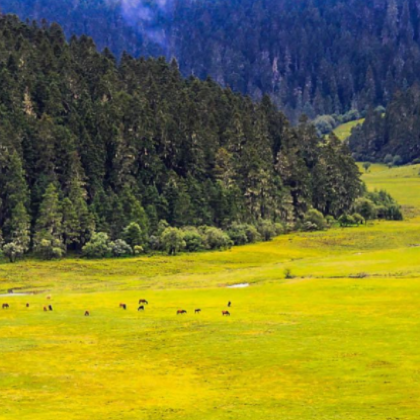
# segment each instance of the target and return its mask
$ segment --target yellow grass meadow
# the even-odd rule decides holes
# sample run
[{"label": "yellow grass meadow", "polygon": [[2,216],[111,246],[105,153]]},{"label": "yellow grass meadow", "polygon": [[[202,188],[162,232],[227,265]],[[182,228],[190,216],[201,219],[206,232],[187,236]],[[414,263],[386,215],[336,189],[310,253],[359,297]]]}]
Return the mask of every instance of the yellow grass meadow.
[{"label": "yellow grass meadow", "polygon": [[[74,420],[143,419],[222,420],[235,419],[330,420],[418,419],[420,403],[420,218],[413,217],[401,222],[380,222],[357,228],[337,228],[324,232],[284,235],[271,242],[235,248],[230,251],[180,255],[176,257],[156,256],[117,260],[90,261],[79,259],[50,262],[29,261],[0,265],[0,293],[12,289],[31,295],[0,297],[0,303],[9,303],[10,309],[0,310],[0,420]],[[411,191],[420,188],[419,167],[390,168],[374,166],[364,177],[370,188],[387,188],[407,209],[420,207],[419,195]],[[149,301],[144,312],[136,311],[141,298]],[[232,302],[231,317],[222,317],[228,301]],[[228,288],[241,283],[249,283],[245,288]],[[52,305],[53,311],[43,312],[44,305]],[[188,314],[176,315],[178,309],[186,309]],[[127,303],[127,310],[119,309],[119,303]]]}]

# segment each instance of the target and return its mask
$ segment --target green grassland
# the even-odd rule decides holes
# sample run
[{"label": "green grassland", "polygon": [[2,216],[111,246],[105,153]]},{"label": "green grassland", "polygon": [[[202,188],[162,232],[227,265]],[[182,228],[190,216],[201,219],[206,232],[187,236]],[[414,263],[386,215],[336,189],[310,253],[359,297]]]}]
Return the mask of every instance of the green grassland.
[{"label": "green grassland", "polygon": [[[324,232],[284,235],[271,242],[234,248],[230,251],[180,255],[176,257],[155,256],[118,260],[90,261],[79,259],[50,262],[29,261],[0,265],[0,292],[12,289],[34,293],[28,296],[2,297],[0,303],[7,301],[11,307],[0,311],[0,420],[47,420],[159,419],[212,420],[244,419],[323,420],[417,419],[420,400],[420,353],[417,346],[420,329],[420,218],[413,217],[401,222],[381,222],[358,228],[334,229]],[[364,178],[370,188],[387,188],[406,207],[419,208],[418,194],[410,191],[420,186],[417,167],[389,168],[374,165]],[[139,298],[149,300],[145,313],[136,311]],[[231,317],[221,317],[228,301],[232,301]],[[248,282],[250,287],[234,289],[225,286]],[[54,312],[43,312],[42,307],[53,304]],[[187,315],[176,315],[177,309],[187,309]],[[126,312],[118,307],[120,301],[128,305]],[[285,278],[285,269],[291,270],[292,278]],[[203,313],[195,315],[194,308],[201,308]],[[91,317],[83,317],[85,310],[90,310]]]},{"label": "green grassland", "polygon": [[351,121],[347,123],[341,125],[337,127],[334,131],[335,135],[341,140],[344,140],[350,137],[352,129],[357,126],[363,124],[364,120],[365,119],[358,119],[360,120]]}]

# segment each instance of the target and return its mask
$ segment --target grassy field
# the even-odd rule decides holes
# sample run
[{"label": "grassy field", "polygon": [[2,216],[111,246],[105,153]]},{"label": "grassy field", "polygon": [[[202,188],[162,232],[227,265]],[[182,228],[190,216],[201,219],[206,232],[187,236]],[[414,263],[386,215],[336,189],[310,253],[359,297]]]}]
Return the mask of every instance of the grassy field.
[{"label": "grassy field", "polygon": [[[139,419],[226,420],[230,419],[335,420],[417,419],[420,400],[420,353],[417,346],[420,329],[420,218],[411,218],[401,222],[374,223],[365,227],[286,235],[268,243],[235,248],[229,251],[170,257],[160,256],[104,261],[66,260],[55,262],[31,261],[0,265],[0,292],[12,289],[35,293],[28,296],[0,297],[0,303],[9,302],[10,310],[0,310],[0,420],[76,420]],[[409,191],[420,186],[416,167],[390,169],[374,166],[364,177],[370,188],[388,188],[407,208],[419,206],[418,195]],[[150,301],[144,313],[136,311],[140,297]],[[221,317],[228,301],[232,302],[231,317]],[[251,284],[246,289],[225,287],[245,282]],[[54,305],[52,313],[41,310],[47,304]],[[187,309],[187,315],[176,315],[177,309]],[[128,305],[126,312],[118,307],[120,301]],[[285,269],[291,270],[292,278],[285,278]],[[202,308],[202,314],[194,315],[194,308]],[[85,310],[92,312],[90,317],[83,316]]]},{"label": "grassy field", "polygon": [[367,184],[369,189],[385,189],[405,208],[406,214],[414,211],[415,215],[420,213],[420,165],[402,166],[389,169],[386,165],[380,164],[373,164],[367,174],[359,163],[364,180]]},{"label": "grassy field", "polygon": [[364,120],[365,119],[361,119],[353,121],[340,125],[333,131],[340,140],[344,140],[351,136],[351,130],[358,125],[359,125],[363,124]]}]

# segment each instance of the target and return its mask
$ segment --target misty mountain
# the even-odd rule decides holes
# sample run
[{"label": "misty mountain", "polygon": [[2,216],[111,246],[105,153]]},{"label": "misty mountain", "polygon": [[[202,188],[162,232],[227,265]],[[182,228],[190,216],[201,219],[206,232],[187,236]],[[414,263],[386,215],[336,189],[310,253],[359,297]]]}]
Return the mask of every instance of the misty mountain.
[{"label": "misty mountain", "polygon": [[107,46],[119,57],[126,51],[133,55],[176,57],[183,75],[193,74],[203,79],[209,75],[220,84],[259,99],[265,92],[295,121],[303,111],[310,117],[322,114],[342,114],[353,108],[363,110],[369,105],[386,105],[396,90],[406,88],[419,80],[420,54],[419,42],[420,26],[420,2],[416,0],[280,0],[83,0],[1,0],[2,11],[16,13],[22,18],[56,21],[62,25],[67,36],[85,33],[92,36],[100,50]]}]

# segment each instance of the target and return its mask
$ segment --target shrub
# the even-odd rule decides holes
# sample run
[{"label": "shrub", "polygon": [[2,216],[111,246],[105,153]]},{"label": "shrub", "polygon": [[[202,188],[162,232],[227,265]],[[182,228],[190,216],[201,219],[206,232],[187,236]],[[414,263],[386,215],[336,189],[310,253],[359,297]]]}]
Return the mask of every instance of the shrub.
[{"label": "shrub", "polygon": [[160,238],[154,235],[151,235],[149,238],[148,242],[150,249],[151,249],[156,251],[161,249],[161,244],[159,239]]},{"label": "shrub", "polygon": [[365,219],[358,213],[354,213],[352,216],[354,220],[357,225],[363,225],[365,223]]},{"label": "shrub", "polygon": [[338,220],[340,224],[341,227],[346,227],[351,226],[356,224],[355,220],[352,216],[345,214],[343,214]]},{"label": "shrub", "polygon": [[139,255],[144,253],[145,252],[143,247],[138,245],[133,247],[133,254],[135,255]]},{"label": "shrub", "polygon": [[204,240],[203,238],[196,228],[187,228],[184,232],[184,239],[186,246],[186,250],[189,252],[196,252],[204,249]]},{"label": "shrub", "polygon": [[374,202],[367,198],[358,198],[355,202],[354,207],[354,211],[362,216],[366,221],[376,219],[377,217],[377,210]]},{"label": "shrub", "polygon": [[170,255],[175,255],[181,251],[185,248],[186,244],[184,240],[184,234],[180,229],[172,227],[167,227],[162,233],[160,239],[160,243],[164,250]]},{"label": "shrub", "polygon": [[323,230],[326,228],[327,224],[324,217],[321,212],[315,209],[310,209],[306,214],[304,220],[304,229],[307,230]]},{"label": "shrub", "polygon": [[212,250],[221,249],[226,249],[230,248],[233,244],[231,240],[227,234],[220,229],[213,227],[202,227],[201,230],[203,232],[205,247]]},{"label": "shrub", "polygon": [[262,238],[263,241],[269,241],[273,239],[276,235],[276,233],[277,233],[275,224],[272,221],[268,220],[262,220],[257,224],[257,229]]},{"label": "shrub", "polygon": [[127,244],[128,244],[132,247],[139,246],[143,245],[144,241],[143,237],[143,233],[138,223],[132,222],[124,229],[123,234],[123,238]]},{"label": "shrub", "polygon": [[246,227],[247,226],[239,224],[234,222],[228,231],[228,235],[235,245],[243,245],[249,243],[248,239]]},{"label": "shrub", "polygon": [[50,259],[58,259],[64,256],[65,251],[61,247],[62,243],[57,239],[49,239],[43,238],[38,244],[36,248],[36,252],[40,255],[41,258]]},{"label": "shrub", "polygon": [[329,215],[328,214],[325,218],[326,224],[329,226],[327,227],[332,227],[336,222],[335,218],[333,216]]},{"label": "shrub", "polygon": [[109,238],[107,234],[103,232],[93,234],[91,239],[82,249],[83,255],[89,258],[103,258],[108,257],[112,254],[112,249]]},{"label": "shrub", "polygon": [[131,255],[133,254],[133,250],[131,246],[127,244],[124,240],[118,238],[115,242],[111,243],[110,243],[112,254],[113,256],[117,257],[121,257]]},{"label": "shrub", "polygon": [[3,248],[4,255],[8,258],[10,262],[15,262],[16,260],[24,255],[24,250],[23,246],[20,245],[13,242],[6,244]]}]

